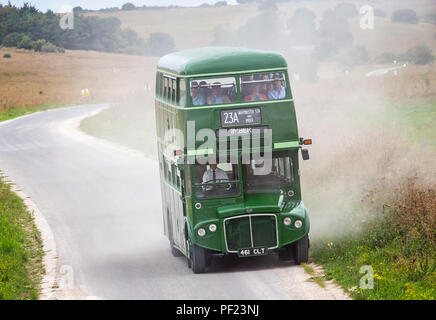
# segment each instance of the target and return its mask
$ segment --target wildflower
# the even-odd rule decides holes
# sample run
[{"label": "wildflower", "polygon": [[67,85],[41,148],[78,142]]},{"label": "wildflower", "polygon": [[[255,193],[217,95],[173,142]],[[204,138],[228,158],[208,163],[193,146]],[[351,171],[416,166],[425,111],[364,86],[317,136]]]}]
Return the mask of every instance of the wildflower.
[{"label": "wildflower", "polygon": [[382,279],[382,276],[378,275],[380,274],[374,273],[374,275],[373,275],[375,279],[380,280]]}]

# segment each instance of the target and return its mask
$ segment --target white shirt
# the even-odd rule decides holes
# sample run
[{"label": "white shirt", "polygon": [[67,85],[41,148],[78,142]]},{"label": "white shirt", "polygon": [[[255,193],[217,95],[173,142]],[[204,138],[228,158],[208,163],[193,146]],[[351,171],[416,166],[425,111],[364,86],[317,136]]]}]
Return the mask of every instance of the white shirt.
[{"label": "white shirt", "polygon": [[[229,180],[226,172],[223,170],[219,168],[216,168],[215,172],[215,176],[216,182],[220,182]],[[210,182],[214,181],[213,180],[213,171],[214,170],[210,169],[206,171],[205,171],[203,175],[203,183]]]},{"label": "white shirt", "polygon": [[281,84],[280,88],[280,92],[278,92],[274,89],[268,91],[268,97],[270,100],[273,99],[283,99],[286,95],[286,89]]}]

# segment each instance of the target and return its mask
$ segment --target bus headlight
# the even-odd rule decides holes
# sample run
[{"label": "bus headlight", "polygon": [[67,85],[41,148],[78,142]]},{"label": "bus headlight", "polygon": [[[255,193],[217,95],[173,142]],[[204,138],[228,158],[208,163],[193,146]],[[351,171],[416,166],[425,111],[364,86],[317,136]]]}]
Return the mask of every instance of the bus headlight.
[{"label": "bus headlight", "polygon": [[197,210],[201,209],[201,203],[197,202],[195,205],[195,207]]},{"label": "bus headlight", "polygon": [[283,221],[284,225],[286,226],[290,226],[291,224],[291,218],[289,217],[285,217]]},{"label": "bus headlight", "polygon": [[217,226],[215,224],[211,224],[209,225],[209,229],[211,232],[215,232],[217,230]]},{"label": "bus headlight", "polygon": [[197,232],[200,237],[203,237],[206,233],[205,229],[203,228],[199,228]]},{"label": "bus headlight", "polygon": [[302,226],[302,221],[300,220],[296,220],[294,224],[295,227],[297,228],[301,228]]}]

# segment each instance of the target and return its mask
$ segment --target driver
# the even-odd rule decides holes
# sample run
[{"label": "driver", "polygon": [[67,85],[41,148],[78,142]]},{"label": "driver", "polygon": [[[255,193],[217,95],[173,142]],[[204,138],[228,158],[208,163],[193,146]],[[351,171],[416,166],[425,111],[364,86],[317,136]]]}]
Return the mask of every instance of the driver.
[{"label": "driver", "polygon": [[[220,182],[224,181],[229,180],[228,177],[227,173],[223,170],[217,167],[217,164],[209,164],[209,169],[204,172],[203,177],[203,183],[212,182]],[[205,190],[212,190],[214,186],[207,186],[206,185]]]}]

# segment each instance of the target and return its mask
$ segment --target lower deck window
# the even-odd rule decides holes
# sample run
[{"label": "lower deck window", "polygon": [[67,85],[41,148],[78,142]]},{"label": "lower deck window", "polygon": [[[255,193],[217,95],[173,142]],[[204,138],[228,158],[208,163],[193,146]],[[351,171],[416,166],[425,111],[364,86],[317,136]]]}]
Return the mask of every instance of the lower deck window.
[{"label": "lower deck window", "polygon": [[272,158],[271,169],[269,174],[261,174],[257,175],[255,168],[258,164],[256,160],[251,160],[250,164],[243,165],[243,169],[246,180],[246,189],[249,190],[279,189],[283,186],[288,185],[294,181],[294,169],[292,157],[288,154],[280,153],[275,153]]}]

